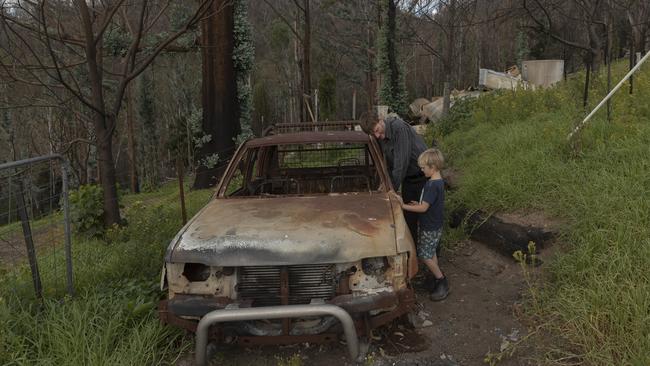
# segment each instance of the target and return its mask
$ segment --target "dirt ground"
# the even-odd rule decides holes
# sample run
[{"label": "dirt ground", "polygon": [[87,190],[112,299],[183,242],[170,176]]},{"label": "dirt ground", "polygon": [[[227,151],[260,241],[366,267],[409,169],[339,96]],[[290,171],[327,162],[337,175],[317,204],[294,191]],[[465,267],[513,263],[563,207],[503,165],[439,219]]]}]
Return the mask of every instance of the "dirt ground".
[{"label": "dirt ground", "polygon": [[[520,305],[525,285],[520,266],[514,260],[495,253],[483,244],[468,240],[461,243],[451,252],[444,253],[441,259],[441,267],[449,278],[451,291],[447,299],[440,302],[430,302],[424,289],[417,289],[418,306],[414,314],[425,327],[414,329],[408,321],[400,321],[376,331],[373,338],[365,365],[438,365],[442,366],[461,365],[487,365],[490,353],[496,354],[508,346],[525,338],[529,330],[515,316]],[[347,355],[345,345],[341,344],[327,345],[302,344],[282,347],[274,346],[247,348],[219,345],[214,354],[211,365],[280,365],[284,366],[311,365],[355,365]],[[496,364],[506,366],[536,364],[529,355],[530,345],[526,345],[526,352],[517,352],[511,357],[506,357]],[[179,366],[193,365],[193,355],[188,355],[177,362]],[[546,255],[543,251],[540,255],[544,261]]]},{"label": "dirt ground", "polygon": [[[425,290],[416,282],[417,307],[412,316],[421,327],[415,328],[405,319],[376,330],[364,365],[409,365],[487,365],[502,350],[526,337],[529,329],[515,316],[521,307],[522,294],[526,290],[520,266],[513,259],[500,255],[480,243],[469,240],[460,243],[451,251],[445,251],[440,259],[441,267],[449,278],[451,293],[446,300],[439,302],[430,301]],[[344,343],[326,345],[306,344],[245,348],[220,344],[214,352],[211,365],[267,365],[271,366],[330,365],[357,365],[348,358]],[[0,265],[8,266],[25,257],[21,232],[0,236]],[[498,216],[503,220],[524,225],[529,225],[554,230],[557,224],[535,213],[517,212]],[[532,365],[536,364],[530,355],[536,353],[531,342],[525,342],[513,356],[505,358],[496,364],[505,366]],[[52,230],[38,228],[34,233],[37,250],[42,252],[52,240]],[[185,354],[175,365],[181,366],[193,365],[194,354]],[[552,247],[543,251],[540,256],[545,261],[553,251]]]},{"label": "dirt ground", "polygon": [[[0,234],[0,268],[11,268],[26,260],[27,256],[25,241],[21,226],[15,226],[12,230]],[[62,247],[64,240],[63,224],[58,222],[52,222],[36,228],[32,226],[32,239],[34,243],[36,254],[39,259],[46,253],[58,247]]]}]

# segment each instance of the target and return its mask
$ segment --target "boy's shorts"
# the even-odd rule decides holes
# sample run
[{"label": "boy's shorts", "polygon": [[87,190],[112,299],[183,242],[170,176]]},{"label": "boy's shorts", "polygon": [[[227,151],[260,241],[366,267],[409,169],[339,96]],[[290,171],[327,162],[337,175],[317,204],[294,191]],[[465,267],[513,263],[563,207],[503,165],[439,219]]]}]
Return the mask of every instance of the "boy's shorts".
[{"label": "boy's shorts", "polygon": [[418,243],[416,247],[417,254],[418,258],[425,259],[431,259],[436,256],[436,251],[440,241],[442,234],[442,227],[441,229],[429,231],[423,230],[418,230]]}]

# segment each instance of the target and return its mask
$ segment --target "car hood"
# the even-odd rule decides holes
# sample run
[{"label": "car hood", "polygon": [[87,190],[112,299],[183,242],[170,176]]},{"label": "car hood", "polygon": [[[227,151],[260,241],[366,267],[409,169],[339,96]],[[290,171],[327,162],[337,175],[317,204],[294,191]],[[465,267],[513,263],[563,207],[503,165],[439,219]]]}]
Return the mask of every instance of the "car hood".
[{"label": "car hood", "polygon": [[346,263],[369,257],[397,255],[395,229],[390,202],[387,193],[351,193],[334,195],[305,197],[247,198],[214,199],[189,222],[171,243],[166,253],[166,261],[180,263],[192,262],[215,266],[285,265],[320,263]]}]

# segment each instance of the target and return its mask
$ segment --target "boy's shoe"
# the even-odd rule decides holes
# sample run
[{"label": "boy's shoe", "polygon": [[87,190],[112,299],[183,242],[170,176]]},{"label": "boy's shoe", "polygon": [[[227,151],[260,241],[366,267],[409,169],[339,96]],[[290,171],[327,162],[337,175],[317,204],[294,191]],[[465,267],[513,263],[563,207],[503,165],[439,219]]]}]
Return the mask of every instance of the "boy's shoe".
[{"label": "boy's shoe", "polygon": [[442,278],[437,280],[436,283],[435,287],[430,296],[431,301],[439,301],[443,300],[448,296],[449,292],[449,286],[448,281],[446,276]]}]

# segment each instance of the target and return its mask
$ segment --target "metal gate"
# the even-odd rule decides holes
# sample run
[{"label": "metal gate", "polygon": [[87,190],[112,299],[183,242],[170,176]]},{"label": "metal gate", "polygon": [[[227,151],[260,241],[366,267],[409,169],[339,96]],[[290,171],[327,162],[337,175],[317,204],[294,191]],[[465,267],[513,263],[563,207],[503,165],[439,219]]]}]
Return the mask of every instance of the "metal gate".
[{"label": "metal gate", "polygon": [[[55,154],[0,164],[0,270],[18,275],[25,270],[25,261],[28,265],[36,297],[42,299],[44,290],[42,273],[46,275],[47,283],[52,283],[52,288],[65,277],[65,290],[70,296],[74,294],[72,271],[72,260],[70,218],[68,196],[69,164],[63,156]],[[65,265],[61,267],[62,255],[65,260]]]}]

